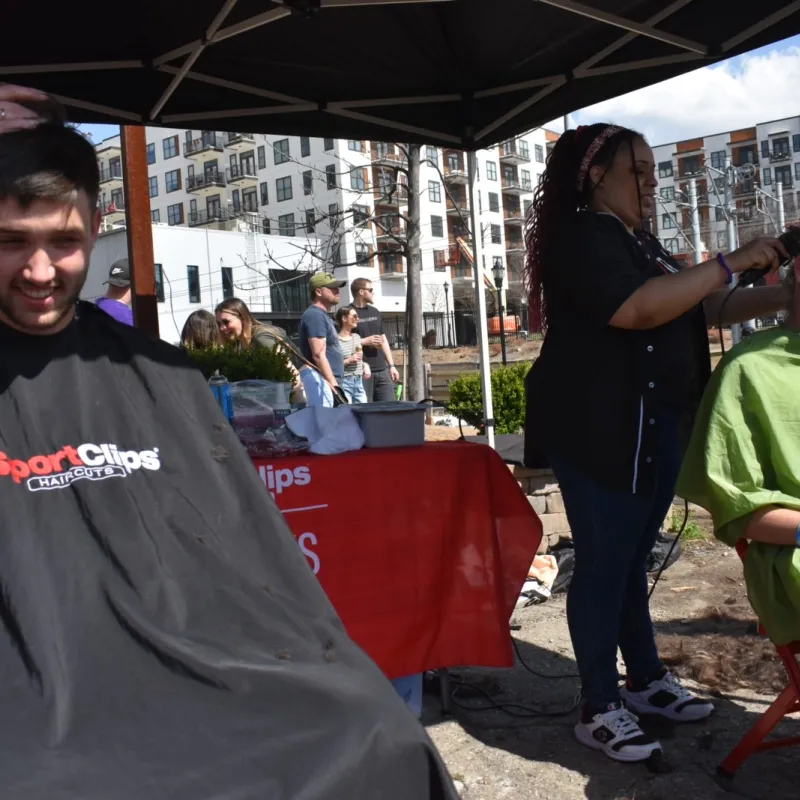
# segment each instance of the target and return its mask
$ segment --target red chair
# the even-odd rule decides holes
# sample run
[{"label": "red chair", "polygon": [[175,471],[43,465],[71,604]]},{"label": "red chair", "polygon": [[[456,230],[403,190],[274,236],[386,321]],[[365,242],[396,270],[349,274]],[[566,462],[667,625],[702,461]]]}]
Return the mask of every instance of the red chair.
[{"label": "red chair", "polygon": [[[754,753],[800,743],[800,736],[778,738],[768,741],[764,741],[786,715],[800,711],[800,666],[796,657],[800,650],[800,640],[786,645],[775,646],[786,670],[789,682],[786,688],[762,715],[721,764],[717,771],[724,777],[731,778],[747,759]],[[735,547],[742,561],[745,561],[748,545],[747,541],[741,539]],[[769,635],[759,623],[759,633],[764,636]]]}]

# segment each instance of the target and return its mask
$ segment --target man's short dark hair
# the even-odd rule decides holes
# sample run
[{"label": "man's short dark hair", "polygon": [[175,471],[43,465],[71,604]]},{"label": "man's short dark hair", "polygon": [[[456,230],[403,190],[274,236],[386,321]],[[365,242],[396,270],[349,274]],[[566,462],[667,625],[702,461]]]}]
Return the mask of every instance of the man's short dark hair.
[{"label": "man's short dark hair", "polygon": [[351,286],[351,295],[355,298],[356,293],[360,290],[364,289],[368,286],[372,284],[372,282],[370,279],[362,278],[357,278],[352,281]]},{"label": "man's short dark hair", "polygon": [[31,130],[21,130],[0,135],[0,202],[12,198],[25,208],[40,200],[51,200],[74,203],[81,190],[88,195],[90,210],[95,209],[99,192],[99,171],[96,153],[92,144],[77,130],[59,125],[43,124]]}]

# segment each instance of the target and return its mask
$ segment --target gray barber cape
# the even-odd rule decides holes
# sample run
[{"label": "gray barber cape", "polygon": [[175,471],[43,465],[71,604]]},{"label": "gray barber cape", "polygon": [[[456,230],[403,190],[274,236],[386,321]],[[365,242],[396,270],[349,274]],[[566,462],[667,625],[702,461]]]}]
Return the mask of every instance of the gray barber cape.
[{"label": "gray barber cape", "polygon": [[371,660],[348,637],[282,518],[200,375],[177,349],[120,324],[89,304],[79,303],[77,317],[63,332],[50,336],[27,336],[0,325],[0,710],[0,797],[4,800],[419,800],[456,798],[451,781],[427,735]]}]

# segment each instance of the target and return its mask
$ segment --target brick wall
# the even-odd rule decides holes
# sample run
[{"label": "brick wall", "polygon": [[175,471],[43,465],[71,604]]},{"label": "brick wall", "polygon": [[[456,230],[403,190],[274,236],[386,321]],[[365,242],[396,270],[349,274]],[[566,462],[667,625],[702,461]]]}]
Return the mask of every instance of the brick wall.
[{"label": "brick wall", "polygon": [[543,538],[538,552],[546,552],[563,538],[572,538],[559,486],[552,471],[544,469],[538,470],[510,466],[511,471],[543,525]]}]

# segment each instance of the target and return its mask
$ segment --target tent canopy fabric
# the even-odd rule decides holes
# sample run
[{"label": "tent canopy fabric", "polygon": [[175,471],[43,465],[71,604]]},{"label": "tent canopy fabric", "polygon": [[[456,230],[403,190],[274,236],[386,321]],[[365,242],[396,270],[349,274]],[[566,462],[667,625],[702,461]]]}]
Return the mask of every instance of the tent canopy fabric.
[{"label": "tent canopy fabric", "polygon": [[34,3],[15,4],[0,57],[1,80],[35,86],[59,97],[74,121],[382,140],[405,140],[475,150],[512,137],[566,113],[800,33],[800,2],[769,0],[749,4],[718,0],[594,0],[590,3],[562,0],[172,0],[139,0],[117,10],[117,17],[88,2],[48,6],[44,26],[41,7]]}]

